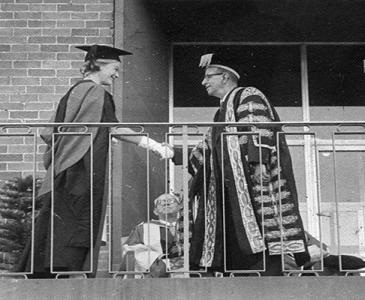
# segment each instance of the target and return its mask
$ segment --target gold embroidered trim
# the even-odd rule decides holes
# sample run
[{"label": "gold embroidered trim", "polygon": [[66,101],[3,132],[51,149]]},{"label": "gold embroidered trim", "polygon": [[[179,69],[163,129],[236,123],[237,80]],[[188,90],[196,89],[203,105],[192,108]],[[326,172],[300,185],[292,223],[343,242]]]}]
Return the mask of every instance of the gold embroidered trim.
[{"label": "gold embroidered trim", "polygon": [[259,195],[254,198],[255,202],[260,203],[268,203],[272,202],[272,200],[271,196],[267,195]]},{"label": "gold embroidered trim", "polygon": [[268,110],[267,106],[261,103],[257,103],[250,101],[250,102],[243,104],[238,105],[237,114],[241,113],[247,110],[248,112],[253,113],[253,111],[258,110]]},{"label": "gold embroidered trim", "polygon": [[274,115],[270,105],[265,95],[259,90],[254,87],[246,87],[242,93],[240,99],[240,103],[242,103],[246,97],[254,95],[258,95],[266,105],[267,107],[271,118],[274,119]]},{"label": "gold embroidered trim", "polygon": [[[264,242],[257,222],[256,221],[254,212],[247,186],[247,182],[245,177],[242,163],[241,152],[237,135],[227,135],[227,146],[236,189],[237,196],[240,208],[241,217],[243,225],[244,226],[246,235],[253,253],[262,252],[265,248]],[[232,92],[227,102],[226,118],[225,119],[226,122],[236,122],[235,118],[233,105],[233,101],[238,91],[243,88],[239,88]],[[231,133],[237,132],[237,127],[230,127],[226,130]]]},{"label": "gold embroidered trim", "polygon": [[[284,190],[286,191],[281,191],[281,193],[276,193],[273,195],[259,195],[254,198],[255,202],[260,203],[269,203],[273,201],[273,196],[274,198],[274,200],[278,203],[282,200],[289,198],[291,194],[290,191]],[[267,189],[266,191],[268,191]]]},{"label": "gold embroidered trim", "polygon": [[261,185],[257,184],[253,186],[253,190],[256,192],[258,192],[258,193],[262,191],[263,192],[269,192],[270,190],[269,186],[262,186],[261,188]]},{"label": "gold embroidered trim", "polygon": [[[289,215],[291,216],[283,216],[282,219],[282,223],[283,225],[287,225],[295,223],[298,219],[298,217],[297,216],[293,216]],[[273,218],[267,219],[264,218],[264,226],[266,227],[270,227],[279,226],[279,224],[277,218]]]},{"label": "gold embroidered trim", "polygon": [[265,137],[272,138],[274,134],[272,130],[266,129],[256,129],[257,132],[263,137]]},{"label": "gold embroidered trim", "polygon": [[[282,232],[283,236],[283,239],[287,239],[288,238],[296,235],[300,233],[301,231],[301,229],[299,228],[287,228],[289,229],[284,229],[286,230]],[[279,230],[275,230],[277,231],[270,231],[265,233],[265,237],[269,238],[267,239],[273,239],[282,237],[281,236],[281,231]]]},{"label": "gold embroidered trim", "polygon": [[239,144],[243,145],[241,144],[246,144],[248,142],[248,138],[247,135],[243,135],[239,137],[239,142],[238,140]]},{"label": "gold embroidered trim", "polygon": [[[280,211],[278,207],[278,211],[277,211],[272,207],[263,207],[258,209],[259,214],[265,213],[263,214],[266,215],[275,214]],[[282,204],[281,207],[281,212],[283,213],[292,210],[294,207],[294,205],[290,203],[286,203],[288,204]]]},{"label": "gold embroidered trim", "polygon": [[[279,189],[279,182],[277,179],[272,185],[273,189]],[[280,187],[284,187],[282,186],[286,185],[287,181],[284,179],[280,179]]]},{"label": "gold embroidered trim", "polygon": [[283,243],[280,242],[282,241],[276,242],[272,242],[268,243],[269,250],[269,254],[272,255],[281,255],[282,250],[284,254],[305,252],[305,248],[303,240],[295,240],[293,241],[283,241]]},{"label": "gold embroidered trim", "polygon": [[273,177],[278,175],[282,170],[281,167],[276,167],[272,169],[271,172],[271,176],[273,176]]},{"label": "gold embroidered trim", "polygon": [[212,155],[210,160],[211,168],[211,173],[209,183],[208,194],[206,206],[205,232],[203,248],[201,259],[199,264],[204,267],[210,267],[213,261],[215,248],[216,226],[216,196],[215,198],[216,190],[216,182],[214,176]]}]

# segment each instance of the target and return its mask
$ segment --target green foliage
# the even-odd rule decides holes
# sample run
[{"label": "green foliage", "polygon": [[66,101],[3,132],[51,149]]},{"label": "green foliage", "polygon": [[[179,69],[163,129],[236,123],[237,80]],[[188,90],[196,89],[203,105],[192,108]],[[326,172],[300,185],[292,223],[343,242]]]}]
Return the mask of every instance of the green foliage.
[{"label": "green foliage", "polygon": [[[33,176],[28,176],[24,178],[15,178],[2,182],[0,189],[0,270],[5,271],[5,272],[11,269],[17,262],[31,233],[32,221],[32,217],[39,208],[40,204],[36,202],[36,199],[33,195]],[[34,195],[36,195],[41,183],[40,179],[36,179],[35,186]]]}]

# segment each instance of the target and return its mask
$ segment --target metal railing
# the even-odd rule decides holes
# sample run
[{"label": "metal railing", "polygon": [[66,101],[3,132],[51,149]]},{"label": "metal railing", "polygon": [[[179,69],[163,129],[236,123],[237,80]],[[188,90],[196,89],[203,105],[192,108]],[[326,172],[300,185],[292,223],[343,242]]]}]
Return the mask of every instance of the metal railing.
[{"label": "metal railing", "polygon": [[[194,227],[194,210],[193,199],[189,197],[189,152],[205,135],[207,127],[225,126],[225,131],[220,135],[221,155],[220,161],[224,161],[224,142],[229,136],[256,135],[261,149],[261,132],[256,130],[263,127],[271,128],[281,126],[282,130],[277,134],[277,141],[280,135],[284,136],[288,142],[293,161],[294,175],[298,190],[299,206],[306,230],[317,238],[320,244],[329,244],[330,250],[326,252],[321,246],[317,255],[317,267],[305,269],[288,264],[289,254],[281,252],[282,271],[288,276],[309,273],[319,274],[325,270],[325,257],[328,253],[338,258],[338,271],[345,274],[362,273],[361,269],[348,268],[342,255],[349,255],[363,259],[365,252],[365,191],[363,187],[365,173],[365,155],[365,122],[286,122],[264,123],[64,123],[46,123],[4,124],[0,125],[0,142],[4,147],[2,181],[11,180],[15,172],[9,168],[7,157],[14,153],[24,155],[20,146],[18,151],[8,152],[12,137],[24,138],[23,145],[32,145],[32,170],[15,170],[21,174],[31,174],[34,179],[45,172],[39,168],[39,152],[38,129],[42,127],[52,127],[56,129],[52,135],[52,146],[58,136],[75,136],[90,139],[90,162],[96,161],[99,157],[93,157],[93,134],[88,129],[93,128],[108,127],[110,131],[108,139],[109,148],[108,152],[107,195],[108,205],[106,233],[108,241],[108,272],[115,277],[143,277],[150,272],[149,268],[143,270],[127,269],[121,270],[119,266],[122,262],[122,243],[128,235],[123,228],[119,228],[114,224],[123,224],[123,219],[131,213],[124,207],[125,194],[131,196],[131,192],[124,193],[129,189],[136,189],[136,196],[145,195],[145,199],[128,199],[138,202],[137,208],[143,207],[144,217],[135,220],[135,225],[144,221],[147,225],[147,246],[152,246],[154,229],[151,224],[152,198],[163,193],[178,192],[183,202],[180,221],[182,248],[180,269],[167,268],[166,273],[171,276],[200,277],[208,271],[207,267],[203,266],[197,270],[190,268],[189,258],[191,234],[190,229]],[[169,160],[160,161],[151,157],[152,153],[135,149],[119,150],[126,142],[115,143],[115,138],[124,136],[117,129],[122,127],[139,128],[133,136],[151,136],[144,128],[159,130],[159,142],[165,142],[182,149],[182,166],[177,166]],[[88,269],[76,270],[62,270],[54,269],[54,222],[57,215],[54,211],[55,204],[54,177],[51,184],[50,262],[50,273],[59,276],[79,274],[85,276],[94,272],[96,260],[92,260],[95,242],[92,238],[89,242],[93,245],[90,249],[89,264]],[[23,272],[14,272],[10,269],[4,269],[1,276],[22,276],[26,278],[34,272],[34,252],[36,208],[36,181],[33,179],[30,219],[30,269]],[[224,233],[224,269],[215,276],[239,276],[253,273],[259,275],[266,270],[266,259],[263,255],[263,267],[249,270],[228,269],[226,261],[226,237]],[[93,163],[90,163],[88,187],[90,211],[89,233],[90,237],[95,236],[93,186]],[[125,180],[133,181],[130,170],[123,169],[115,155],[120,152],[129,167],[136,158],[134,152],[139,151],[139,162],[134,174],[136,179],[132,188],[124,184]],[[2,256],[6,256],[6,238],[13,236],[5,226],[0,237],[3,241]],[[206,170],[207,153],[203,150],[203,183],[208,180]],[[166,228],[163,234],[166,245],[159,245],[163,248],[168,248],[168,232]],[[247,131],[229,132],[230,127],[245,127]],[[204,184],[204,212],[207,207],[207,188]],[[225,186],[224,163],[221,170],[221,185]],[[282,224],[281,202],[282,198],[279,187],[280,224]],[[54,174],[55,154],[53,150],[51,167]],[[326,130],[326,136],[319,136],[318,128]],[[0,198],[4,210],[12,208]],[[221,209],[225,211],[225,192],[222,192],[223,205]],[[226,220],[223,212],[223,232],[225,233]],[[77,131],[65,132],[64,129],[73,127]],[[151,184],[158,181],[159,192]],[[0,208],[0,221],[6,219]],[[261,222],[261,232],[265,232],[264,222]],[[284,239],[281,231],[280,242],[283,247]],[[149,258],[152,248],[146,250]],[[153,173],[157,165],[160,172]],[[207,220],[205,215],[205,232],[207,227]],[[277,154],[280,168],[280,153]],[[321,177],[321,170],[327,177]],[[344,175],[354,173],[353,177]],[[100,223],[105,219],[101,216]],[[260,163],[262,158],[260,149]]]}]

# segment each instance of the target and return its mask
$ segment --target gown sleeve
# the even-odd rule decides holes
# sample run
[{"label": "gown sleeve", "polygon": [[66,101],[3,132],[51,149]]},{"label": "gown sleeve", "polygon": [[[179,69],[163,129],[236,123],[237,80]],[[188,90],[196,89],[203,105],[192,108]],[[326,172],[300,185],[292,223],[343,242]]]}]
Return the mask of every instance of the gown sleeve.
[{"label": "gown sleeve", "polygon": [[[244,91],[241,95],[238,107],[236,113],[238,122],[273,122],[274,118],[270,104],[262,93],[258,90],[254,88],[248,88],[248,92]],[[276,139],[273,128],[268,126],[260,125],[250,130],[261,134],[261,162],[264,164],[269,164],[270,162],[271,151],[275,149]],[[247,139],[247,147],[248,163],[260,163],[260,142],[258,134],[252,134],[241,137]]]}]

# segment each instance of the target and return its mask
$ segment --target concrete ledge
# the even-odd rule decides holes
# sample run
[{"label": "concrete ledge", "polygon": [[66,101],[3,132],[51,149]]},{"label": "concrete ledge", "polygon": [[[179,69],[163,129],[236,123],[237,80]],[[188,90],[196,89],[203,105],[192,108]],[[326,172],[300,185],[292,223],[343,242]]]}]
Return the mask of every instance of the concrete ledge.
[{"label": "concrete ledge", "polygon": [[365,299],[365,279],[361,277],[251,277],[244,278],[218,278],[154,279],[72,279],[44,280],[4,279],[0,281],[0,299],[14,299],[18,300],[33,299],[78,299],[126,299],[130,300],[137,299],[159,300],[166,299],[187,299],[191,300],[208,299],[253,299],[257,300],[266,299],[345,299]]}]

